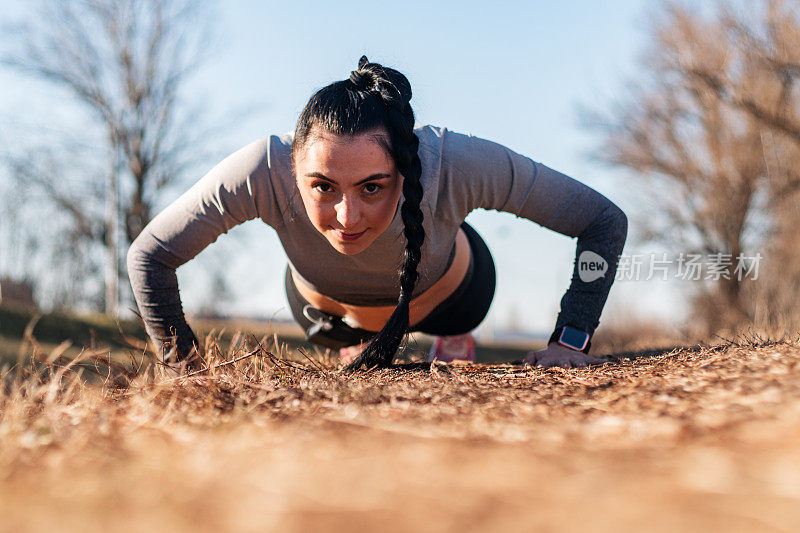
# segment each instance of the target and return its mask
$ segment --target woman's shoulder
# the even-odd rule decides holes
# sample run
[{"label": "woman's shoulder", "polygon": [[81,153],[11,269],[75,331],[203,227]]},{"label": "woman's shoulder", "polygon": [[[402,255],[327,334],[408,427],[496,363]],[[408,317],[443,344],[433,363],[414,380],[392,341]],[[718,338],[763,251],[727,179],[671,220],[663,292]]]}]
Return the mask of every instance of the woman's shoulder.
[{"label": "woman's shoulder", "polygon": [[438,152],[442,152],[444,138],[450,134],[450,132],[447,127],[437,126],[430,124],[425,124],[421,125],[415,126],[414,131],[420,141],[421,151],[424,150]]},{"label": "woman's shoulder", "polygon": [[272,163],[276,163],[285,157],[290,157],[293,137],[293,132],[285,133],[272,133],[254,139],[247,143],[242,145],[228,156],[226,160],[236,161],[238,163],[244,163],[248,162],[253,165],[262,165],[265,163],[270,167]]},{"label": "woman's shoulder", "polygon": [[446,146],[450,143],[450,137],[452,133],[447,127],[428,124],[415,126],[414,131],[419,141],[418,154],[423,161],[427,160],[431,169],[440,169],[441,159],[445,157],[445,153],[451,149]]},{"label": "woman's shoulder", "polygon": [[446,127],[437,126],[430,124],[422,124],[414,127],[414,131],[418,136],[431,137],[442,137],[447,130]]},{"label": "woman's shoulder", "polygon": [[255,139],[240,148],[228,157],[244,168],[262,169],[261,173],[257,170],[254,174],[269,174],[273,179],[287,179],[291,173],[291,154],[294,131],[282,133],[271,133]]},{"label": "woman's shoulder", "polygon": [[420,153],[434,154],[449,162],[456,163],[465,158],[481,157],[481,154],[488,151],[505,152],[510,150],[501,144],[472,134],[455,131],[444,126],[437,126],[429,124],[414,127],[420,141]]}]

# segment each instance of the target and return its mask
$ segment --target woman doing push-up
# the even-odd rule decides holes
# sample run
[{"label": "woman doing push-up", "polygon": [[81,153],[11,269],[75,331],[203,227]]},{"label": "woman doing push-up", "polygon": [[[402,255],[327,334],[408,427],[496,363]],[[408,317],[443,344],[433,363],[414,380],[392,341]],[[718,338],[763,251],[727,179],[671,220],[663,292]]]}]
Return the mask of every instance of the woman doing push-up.
[{"label": "woman doing push-up", "polygon": [[145,227],[129,250],[127,263],[134,294],[147,329],[164,364],[196,364],[199,342],[184,317],[175,270],[236,225],[258,218],[277,232],[288,259],[284,282],[290,309],[311,343],[338,350],[349,369],[390,365],[407,332],[422,332],[436,336],[430,358],[474,360],[474,341],[470,332],[486,317],[495,291],[495,267],[487,245],[464,218],[477,207],[508,212],[578,240],[573,273],[547,348],[522,355],[527,363],[542,366],[583,366],[606,361],[589,354],[590,342],[608,295],[627,234],[627,217],[612,201],[586,185],[499,144],[432,125],[417,126],[410,103],[412,92],[408,79],[399,71],[371,62],[363,55],[350,76],[318,90],[302,110],[294,132],[259,139],[228,156]]}]

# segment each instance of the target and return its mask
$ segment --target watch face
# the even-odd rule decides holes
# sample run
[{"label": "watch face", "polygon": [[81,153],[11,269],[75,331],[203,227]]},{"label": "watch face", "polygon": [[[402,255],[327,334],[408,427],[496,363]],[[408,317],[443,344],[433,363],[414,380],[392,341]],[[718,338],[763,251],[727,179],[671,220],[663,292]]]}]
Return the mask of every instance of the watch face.
[{"label": "watch face", "polygon": [[565,326],[562,331],[559,342],[577,350],[583,350],[585,347],[589,339],[589,335],[585,332],[569,326]]}]

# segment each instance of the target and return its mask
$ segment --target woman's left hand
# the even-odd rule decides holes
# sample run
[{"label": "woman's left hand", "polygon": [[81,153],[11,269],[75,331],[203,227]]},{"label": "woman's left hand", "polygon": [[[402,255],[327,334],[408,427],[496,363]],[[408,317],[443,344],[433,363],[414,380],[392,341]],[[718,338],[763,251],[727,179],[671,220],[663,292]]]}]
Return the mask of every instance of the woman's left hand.
[{"label": "woman's left hand", "polygon": [[568,348],[557,343],[550,343],[546,349],[542,350],[529,352],[522,363],[546,368],[557,366],[562,368],[583,367],[593,364],[600,364],[610,362],[607,358],[592,356],[579,351]]}]

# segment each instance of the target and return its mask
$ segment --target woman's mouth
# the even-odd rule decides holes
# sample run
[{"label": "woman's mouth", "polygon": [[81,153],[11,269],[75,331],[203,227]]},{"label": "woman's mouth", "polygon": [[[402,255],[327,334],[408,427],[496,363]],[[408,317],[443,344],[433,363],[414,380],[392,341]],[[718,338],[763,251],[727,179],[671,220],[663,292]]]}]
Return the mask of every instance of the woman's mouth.
[{"label": "woman's mouth", "polygon": [[336,233],[339,238],[344,241],[354,241],[361,237],[366,231],[366,229],[358,233],[348,233],[337,230]]}]

